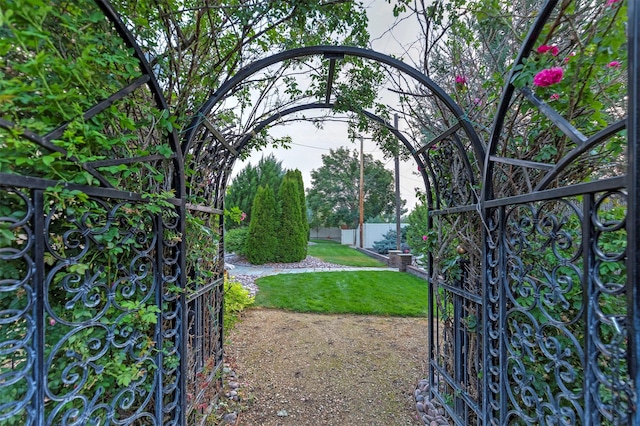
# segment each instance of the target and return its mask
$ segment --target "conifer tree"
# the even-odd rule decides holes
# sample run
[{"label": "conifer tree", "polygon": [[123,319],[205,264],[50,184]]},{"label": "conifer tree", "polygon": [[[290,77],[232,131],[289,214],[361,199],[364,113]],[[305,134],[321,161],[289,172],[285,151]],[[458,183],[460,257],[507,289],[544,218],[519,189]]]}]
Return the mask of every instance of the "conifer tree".
[{"label": "conifer tree", "polygon": [[273,191],[269,186],[264,187],[260,186],[256,194],[252,207],[252,215],[249,226],[249,233],[246,244],[246,250],[247,260],[253,264],[263,264],[275,260],[278,247],[278,239],[276,235],[277,226],[276,209],[276,203]]},{"label": "conifer tree", "polygon": [[[310,230],[307,214],[306,198],[305,195],[304,184],[301,171],[297,169],[293,172],[297,183],[300,200],[301,215],[302,225],[304,228],[304,232],[305,244],[308,244],[309,236],[309,228]],[[306,248],[305,251],[306,254]]]},{"label": "conifer tree", "polygon": [[239,224],[229,223],[226,224],[227,230],[239,226],[245,226],[250,222],[252,215],[252,205],[256,195],[258,186],[270,186],[275,192],[280,187],[285,171],[282,167],[282,162],[277,160],[273,154],[261,158],[256,167],[249,163],[240,171],[232,181],[227,190],[225,197],[225,208],[230,209],[236,205],[249,219]]},{"label": "conifer tree", "polygon": [[306,244],[305,230],[301,215],[300,199],[297,179],[293,171],[288,171],[285,175],[279,191],[280,215],[278,237],[279,250],[278,251],[278,260],[282,262],[298,262],[306,257]]}]

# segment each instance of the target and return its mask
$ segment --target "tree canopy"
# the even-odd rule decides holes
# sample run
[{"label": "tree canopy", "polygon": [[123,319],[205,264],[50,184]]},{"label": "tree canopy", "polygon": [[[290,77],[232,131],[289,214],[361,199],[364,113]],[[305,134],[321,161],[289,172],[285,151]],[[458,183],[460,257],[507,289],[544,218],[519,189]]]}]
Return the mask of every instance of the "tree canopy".
[{"label": "tree canopy", "polygon": [[[307,195],[307,202],[312,215],[312,226],[337,226],[346,225],[356,227],[359,221],[359,189],[360,163],[358,150],[351,151],[343,146],[322,156],[323,165],[318,169],[311,172],[311,187]],[[381,214],[393,214],[395,207],[394,181],[392,172],[386,169],[381,161],[375,160],[371,154],[364,154],[364,220],[375,217]]]},{"label": "tree canopy", "polygon": [[[282,167],[282,162],[277,160],[272,153],[266,157],[262,157],[255,167],[250,163],[238,173],[229,186],[227,192],[225,199],[225,208],[229,209],[237,207],[246,214],[246,219],[241,223],[248,224],[252,215],[252,205],[259,186],[275,188],[279,188],[282,182],[285,171]],[[226,226],[234,226],[230,222]]]}]

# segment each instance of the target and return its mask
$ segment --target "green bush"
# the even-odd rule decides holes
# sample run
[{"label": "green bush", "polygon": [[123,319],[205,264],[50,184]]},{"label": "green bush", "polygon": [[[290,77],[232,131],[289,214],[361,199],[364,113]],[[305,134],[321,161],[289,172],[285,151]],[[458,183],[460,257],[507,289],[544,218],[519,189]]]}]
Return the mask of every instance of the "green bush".
[{"label": "green bush", "polygon": [[225,232],[224,243],[225,252],[230,253],[234,253],[241,256],[246,256],[246,244],[249,232],[249,227],[241,227],[232,229]]},{"label": "green bush", "polygon": [[283,262],[298,262],[304,259],[307,253],[307,249],[306,228],[303,223],[300,204],[301,199],[299,195],[298,186],[294,172],[287,172],[280,187],[279,193],[280,211],[280,216],[278,232],[278,241],[279,247],[276,260]]},{"label": "green bush", "polygon": [[223,325],[225,334],[230,330],[237,321],[242,311],[254,303],[254,297],[250,295],[248,290],[243,287],[240,283],[231,278],[225,277],[224,290],[224,310]]},{"label": "green bush", "polygon": [[259,187],[252,208],[252,216],[250,221],[246,247],[246,256],[249,262],[253,264],[262,264],[273,261],[275,259],[278,246],[278,240],[276,236],[276,231],[278,228],[276,218],[276,204],[274,195],[272,189],[268,186],[264,187]]},{"label": "green bush", "polygon": [[309,230],[310,230],[308,217],[307,212],[306,198],[305,195],[304,184],[301,171],[297,169],[293,171],[294,177],[297,183],[300,200],[301,217],[302,225],[304,227],[305,247],[308,243],[309,239]]}]

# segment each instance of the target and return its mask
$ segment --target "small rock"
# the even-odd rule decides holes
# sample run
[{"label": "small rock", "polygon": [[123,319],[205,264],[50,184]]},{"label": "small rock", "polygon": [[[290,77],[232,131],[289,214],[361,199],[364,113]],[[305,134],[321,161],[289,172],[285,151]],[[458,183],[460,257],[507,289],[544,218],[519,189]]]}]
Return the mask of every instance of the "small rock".
[{"label": "small rock", "polygon": [[435,421],[431,421],[430,426],[439,426],[439,423],[438,422],[434,420]]},{"label": "small rock", "polygon": [[235,424],[235,423],[237,419],[237,415],[234,411],[233,413],[224,414],[223,419],[224,424]]},{"label": "small rock", "polygon": [[277,416],[280,417],[286,417],[288,416],[288,412],[285,410],[280,410],[277,412]]},{"label": "small rock", "polygon": [[239,386],[240,385],[236,382],[232,382],[234,381],[230,382],[228,383],[230,384],[228,384],[231,389],[237,389]]},{"label": "small rock", "polygon": [[419,402],[417,403],[416,404],[416,408],[418,412],[424,412],[424,407],[423,403]]}]

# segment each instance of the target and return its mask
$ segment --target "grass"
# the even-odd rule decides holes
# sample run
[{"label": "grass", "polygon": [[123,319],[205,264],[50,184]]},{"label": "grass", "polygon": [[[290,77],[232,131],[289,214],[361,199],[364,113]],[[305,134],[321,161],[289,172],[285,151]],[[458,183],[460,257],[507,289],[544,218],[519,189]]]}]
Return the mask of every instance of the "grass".
[{"label": "grass", "polygon": [[410,274],[391,271],[347,271],[345,272],[298,273],[267,276],[256,280],[260,290],[256,296],[256,305],[271,308],[276,308],[299,312],[328,313],[348,313],[370,315],[413,317],[421,317],[427,315],[427,282]]},{"label": "grass", "polygon": [[386,267],[387,265],[360,252],[355,249],[335,241],[327,240],[315,239],[311,242],[317,243],[308,246],[308,255],[316,257],[324,261],[346,266],[363,267]]}]

